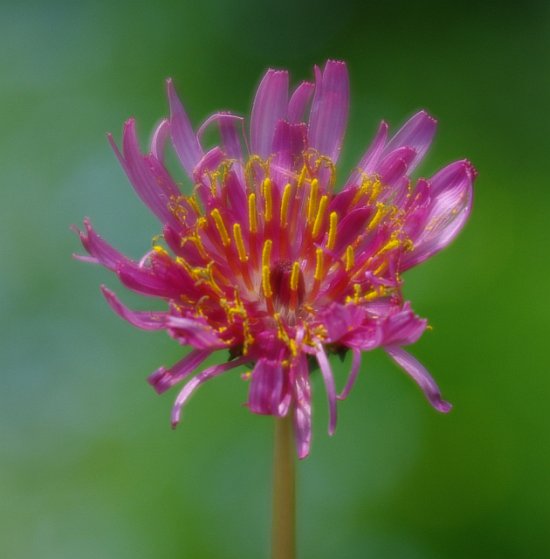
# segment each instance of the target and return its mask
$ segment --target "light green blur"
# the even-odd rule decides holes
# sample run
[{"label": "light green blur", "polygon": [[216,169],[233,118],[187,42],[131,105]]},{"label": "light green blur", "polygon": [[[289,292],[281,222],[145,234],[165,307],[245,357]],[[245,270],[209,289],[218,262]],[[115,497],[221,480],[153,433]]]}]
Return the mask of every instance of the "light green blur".
[{"label": "light green blur", "polygon": [[[412,350],[431,371],[455,409],[447,417],[432,410],[416,386],[379,351],[366,356],[355,391],[341,404],[336,436],[327,437],[327,405],[322,381],[314,380],[314,431],[311,457],[298,466],[299,556],[305,559],[511,559],[546,557],[550,548],[549,309],[550,14],[547,3],[409,2],[314,2],[174,2],[10,2],[0,1],[0,228],[3,238],[0,277],[1,354],[0,395],[0,558],[17,559],[177,558],[254,559],[268,556],[272,420],[250,414],[245,407],[247,384],[234,372],[203,387],[192,399],[176,432],[169,428],[169,413],[176,390],[159,398],[144,380],[159,364],[172,365],[184,351],[165,335],[137,331],[112,314],[98,287],[105,282],[129,303],[146,309],[148,303],[125,293],[107,271],[71,260],[79,245],[68,226],[88,215],[100,233],[135,258],[147,250],[159,226],[133,193],[104,137],[111,130],[118,139],[124,119],[135,115],[143,144],[156,121],[167,112],[163,80],[172,75],[194,123],[220,108],[247,114],[255,86],[267,66],[290,68],[295,83],[311,76],[312,65],[331,57],[347,60],[351,73],[352,107],[340,178],[355,164],[382,117],[394,128],[421,107],[439,119],[439,132],[421,173],[428,176],[448,161],[468,157],[479,169],[472,220],[451,248],[405,276],[405,291],[418,312],[434,326]],[[338,386],[343,384],[349,361],[334,364]]]}]

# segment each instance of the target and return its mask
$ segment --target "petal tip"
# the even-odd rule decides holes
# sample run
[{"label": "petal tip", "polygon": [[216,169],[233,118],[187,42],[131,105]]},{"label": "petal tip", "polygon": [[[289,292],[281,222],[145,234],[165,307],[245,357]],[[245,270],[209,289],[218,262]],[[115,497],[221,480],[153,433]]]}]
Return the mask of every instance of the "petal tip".
[{"label": "petal tip", "polygon": [[452,404],[443,400],[440,400],[440,401],[434,404],[435,409],[440,412],[443,413],[448,413],[452,410],[453,406]]}]

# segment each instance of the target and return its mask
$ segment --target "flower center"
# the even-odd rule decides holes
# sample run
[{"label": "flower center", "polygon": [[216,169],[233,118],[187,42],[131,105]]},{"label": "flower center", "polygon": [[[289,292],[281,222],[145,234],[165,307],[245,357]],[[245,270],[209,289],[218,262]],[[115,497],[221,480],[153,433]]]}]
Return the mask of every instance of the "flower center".
[{"label": "flower center", "polygon": [[271,288],[275,306],[287,309],[294,310],[301,305],[304,299],[305,291],[305,284],[303,274],[298,262],[293,263],[287,260],[283,260],[276,263],[271,269],[270,278]]}]

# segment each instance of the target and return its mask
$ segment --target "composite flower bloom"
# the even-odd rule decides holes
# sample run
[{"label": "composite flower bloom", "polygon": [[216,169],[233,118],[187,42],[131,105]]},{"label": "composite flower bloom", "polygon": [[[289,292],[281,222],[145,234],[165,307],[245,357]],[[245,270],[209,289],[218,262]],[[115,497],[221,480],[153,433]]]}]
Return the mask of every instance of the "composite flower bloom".
[{"label": "composite flower bloom", "polygon": [[[445,413],[450,408],[426,369],[402,347],[414,343],[426,329],[426,320],[417,316],[402,295],[402,273],[444,248],[459,232],[470,214],[475,169],[465,159],[446,166],[429,179],[411,180],[410,176],[428,150],[437,124],[424,110],[414,115],[391,137],[386,123],[381,122],[375,137],[351,175],[342,182],[336,167],[348,119],[349,85],[346,64],[329,60],[322,70],[316,67],[314,82],[303,82],[289,95],[289,73],[268,69],[256,92],[248,129],[242,117],[223,112],[210,116],[195,133],[170,79],[167,83],[170,115],[155,128],[148,153],[141,153],[133,118],[125,123],[120,150],[110,136],[113,149],[136,192],[162,224],[162,234],[154,239],[152,248],[139,262],[126,257],[101,238],[86,219],[79,238],[89,255],[79,258],[106,266],[130,290],[166,301],[168,310],[149,312],[129,310],[107,287],[102,290],[113,310],[133,325],[146,330],[163,330],[192,351],[170,368],[159,367],[148,379],[159,394],[187,379],[172,409],[172,425],[179,423],[182,407],[200,384],[240,365],[249,367],[248,407],[254,413],[293,417],[298,457],[308,455],[311,437],[311,373],[318,366],[325,385],[329,404],[329,434],[335,431],[338,399],[347,396],[360,370],[361,353],[380,347],[418,384],[434,408]],[[351,370],[341,394],[337,394],[328,354],[351,352]],[[168,172],[163,156],[170,143],[192,185],[182,189]],[[202,134],[212,126],[219,131],[219,144],[205,150]],[[217,350],[227,350],[220,364],[201,369],[201,364]]]}]

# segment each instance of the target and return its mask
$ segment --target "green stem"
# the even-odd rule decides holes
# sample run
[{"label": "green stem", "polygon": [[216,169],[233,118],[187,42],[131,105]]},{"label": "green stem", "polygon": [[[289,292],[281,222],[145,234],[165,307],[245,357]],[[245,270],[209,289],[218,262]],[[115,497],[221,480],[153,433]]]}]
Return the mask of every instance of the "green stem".
[{"label": "green stem", "polygon": [[274,476],[273,481],[273,507],[272,530],[272,559],[295,559],[295,455],[293,443],[293,430],[292,415],[291,410],[285,418],[275,418]]}]

